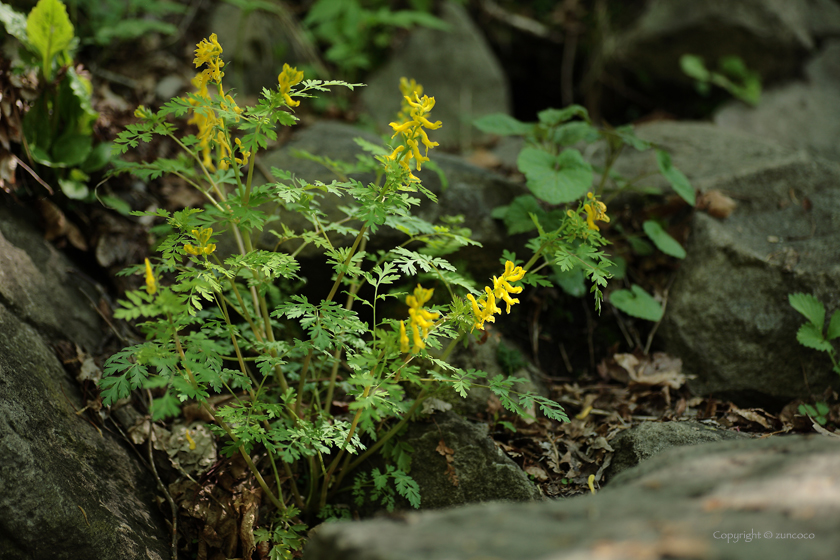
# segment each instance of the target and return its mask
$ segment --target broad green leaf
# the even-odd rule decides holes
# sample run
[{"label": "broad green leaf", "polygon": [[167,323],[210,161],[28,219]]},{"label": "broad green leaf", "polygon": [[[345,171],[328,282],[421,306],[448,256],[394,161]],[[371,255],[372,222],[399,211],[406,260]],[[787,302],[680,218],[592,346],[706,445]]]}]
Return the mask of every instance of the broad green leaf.
[{"label": "broad green leaf", "polygon": [[652,220],[648,220],[643,223],[643,229],[648,236],[661,251],[666,254],[680,259],[684,259],[686,255],[685,249],[672,237],[666,232],[658,222]]},{"label": "broad green leaf", "polygon": [[473,123],[478,129],[485,133],[505,136],[510,135],[525,135],[532,131],[534,125],[528,123],[524,123],[508,115],[501,113],[496,113],[487,115],[474,120]]},{"label": "broad green leaf", "polygon": [[631,247],[634,253],[640,256],[647,256],[653,254],[654,250],[653,246],[645,240],[640,236],[633,235],[626,238]]},{"label": "broad green leaf", "polygon": [[78,200],[85,199],[89,193],[88,187],[82,182],[70,179],[59,179],[59,184],[63,193],[69,198]]},{"label": "broad green leaf", "polygon": [[550,126],[555,126],[565,122],[575,117],[579,117],[589,122],[589,116],[587,110],[583,107],[579,105],[570,105],[562,109],[554,109],[552,108],[544,110],[538,113],[538,118],[541,123]]},{"label": "broad green leaf", "polygon": [[538,219],[545,216],[545,212],[540,206],[537,200],[532,195],[522,195],[514,199],[508,207],[503,219],[510,235],[527,232],[537,228],[529,216],[533,213],[537,215]]},{"label": "broad green leaf", "polygon": [[827,352],[831,352],[833,348],[831,344],[823,338],[821,330],[814,324],[809,322],[803,324],[798,331],[796,337],[798,342],[804,346],[814,349]]},{"label": "broad green leaf", "polygon": [[26,31],[26,16],[16,11],[4,3],[0,3],[0,23],[2,23],[8,33],[14,37],[23,44],[30,48],[30,45]]},{"label": "broad green leaf", "polygon": [[568,149],[555,156],[543,150],[531,147],[526,147],[520,152],[517,162],[520,171],[524,173],[527,179],[527,186],[537,198],[550,204],[558,204],[573,201],[583,196],[591,186],[593,178],[593,173],[591,165],[583,159],[582,155],[576,150]]},{"label": "broad green leaf", "polygon": [[641,139],[636,136],[634,129],[631,125],[625,125],[612,130],[612,133],[619,137],[623,142],[638,151],[644,151],[651,148],[651,143]]},{"label": "broad green leaf", "polygon": [[687,202],[693,207],[696,202],[695,193],[686,176],[672,165],[670,154],[663,150],[657,149],[656,154],[659,167],[661,173],[666,178],[677,193]]},{"label": "broad green leaf", "polygon": [[92,136],[69,131],[56,140],[51,149],[52,160],[60,165],[70,167],[79,165],[86,160],[92,149]]},{"label": "broad green leaf", "polygon": [[96,144],[90,152],[84,162],[80,165],[80,169],[85,172],[88,173],[100,170],[110,161],[112,144],[107,142]]},{"label": "broad green leaf", "polygon": [[610,302],[620,310],[632,316],[647,320],[656,322],[661,320],[664,311],[659,303],[650,295],[638,285],[632,284],[631,291],[625,290],[619,290],[615,291],[610,294]]},{"label": "broad green leaf", "polygon": [[581,141],[591,142],[595,140],[599,137],[597,129],[585,122],[576,121],[561,125],[552,131],[550,137],[551,141],[560,146],[571,146]]},{"label": "broad green leaf", "polygon": [[793,294],[789,294],[789,302],[792,307],[808,319],[809,322],[816,326],[820,333],[820,339],[822,339],[822,330],[825,318],[825,310],[823,304],[814,296],[810,294],[798,293]]},{"label": "broad green leaf", "polygon": [[826,340],[832,340],[835,338],[840,337],[840,310],[836,310],[831,317],[826,335]]},{"label": "broad green leaf", "polygon": [[562,288],[565,293],[574,297],[583,297],[587,292],[585,281],[585,275],[583,270],[579,267],[575,267],[568,271],[564,271],[558,266],[554,265],[552,279]]},{"label": "broad green leaf", "polygon": [[706,68],[702,58],[698,56],[689,54],[685,54],[680,57],[680,66],[683,72],[690,77],[704,82],[710,80],[710,73]]},{"label": "broad green leaf", "polygon": [[38,4],[31,11],[27,19],[27,34],[30,42],[38,51],[42,58],[44,76],[49,80],[51,73],[51,62],[54,56],[67,49],[74,37],[74,29],[67,14],[65,5],[58,0],[39,0]]}]

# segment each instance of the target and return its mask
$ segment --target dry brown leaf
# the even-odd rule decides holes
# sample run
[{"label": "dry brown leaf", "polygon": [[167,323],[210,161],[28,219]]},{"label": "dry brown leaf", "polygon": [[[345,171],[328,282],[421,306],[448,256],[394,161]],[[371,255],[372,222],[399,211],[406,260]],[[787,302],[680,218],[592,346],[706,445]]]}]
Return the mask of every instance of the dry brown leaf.
[{"label": "dry brown leaf", "polygon": [[544,469],[537,465],[530,465],[525,467],[524,471],[528,474],[532,476],[539,481],[543,481],[548,480],[549,477]]},{"label": "dry brown leaf", "polygon": [[435,450],[446,459],[447,465],[445,473],[453,485],[454,486],[459,486],[459,480],[454,467],[454,450],[448,447],[442,438]]},{"label": "dry brown leaf", "polygon": [[687,381],[687,377],[681,373],[682,361],[678,358],[672,357],[662,352],[658,352],[649,356],[638,358],[633,354],[615,354],[613,357],[617,364],[624,368],[633,382],[645,385],[664,385],[676,389],[680,388]]},{"label": "dry brown leaf", "polygon": [[696,204],[696,209],[704,211],[716,218],[723,219],[727,218],[737,206],[737,202],[733,199],[718,190],[714,189],[709,191],[702,193],[697,197]]}]

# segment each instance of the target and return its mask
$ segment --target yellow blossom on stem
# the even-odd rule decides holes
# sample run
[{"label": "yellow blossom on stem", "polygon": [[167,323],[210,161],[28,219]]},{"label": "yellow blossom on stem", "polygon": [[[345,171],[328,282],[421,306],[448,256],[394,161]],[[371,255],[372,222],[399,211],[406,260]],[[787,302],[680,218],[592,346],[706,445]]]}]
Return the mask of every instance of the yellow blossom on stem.
[{"label": "yellow blossom on stem", "polygon": [[590,192],[586,197],[591,200],[584,205],[584,209],[587,215],[587,224],[590,230],[598,231],[601,229],[594,222],[598,220],[609,224],[610,220],[606,213],[607,208],[604,203],[595,199],[594,194]]},{"label": "yellow blossom on stem", "polygon": [[157,288],[156,283],[151,266],[150,262],[148,258],[145,258],[145,277],[146,289],[147,293],[151,295],[157,292]]},{"label": "yellow blossom on stem", "polygon": [[519,303],[518,299],[510,298],[511,294],[522,293],[523,287],[514,287],[509,283],[524,279],[525,271],[522,267],[516,266],[509,260],[505,264],[505,271],[501,277],[493,277],[493,287],[485,287],[485,295],[477,300],[472,294],[468,294],[467,298],[471,303],[475,319],[474,327],[484,331],[484,322],[495,322],[494,313],[501,313],[501,309],[496,304],[497,299],[505,302],[507,306],[507,311],[509,315],[512,305]]},{"label": "yellow blossom on stem", "polygon": [[[435,104],[435,99],[427,96],[419,97],[424,89],[413,80],[409,81],[402,77],[400,87],[404,95],[403,109],[398,115],[398,121],[389,124],[394,131],[392,138],[402,134],[403,145],[397,146],[387,159],[399,162],[402,167],[408,170],[410,161],[414,159],[417,169],[421,170],[423,162],[429,161],[428,150],[439,145],[438,143],[430,140],[425,129],[436,130],[442,126],[441,121],[431,122],[428,117]],[[421,154],[419,146],[421,142],[425,148],[425,153]],[[411,175],[412,179],[416,181],[416,177]]]},{"label": "yellow blossom on stem", "polygon": [[191,233],[198,243],[198,246],[194,246],[190,244],[185,244],[184,247],[185,252],[194,256],[209,255],[213,253],[216,249],[216,245],[212,243],[208,243],[213,231],[212,228],[193,229]]},{"label": "yellow blossom on stem", "polygon": [[298,71],[295,67],[291,67],[287,64],[284,64],[282,72],[278,76],[279,91],[283,96],[288,106],[293,107],[300,105],[300,101],[294,101],[289,94],[290,94],[292,86],[296,85],[301,82],[304,76],[303,71]]},{"label": "yellow blossom on stem", "polygon": [[210,63],[222,54],[223,50],[217,39],[217,35],[214,33],[210,35],[209,39],[203,39],[196,45],[194,62],[196,69],[206,63]]},{"label": "yellow blossom on stem", "polygon": [[[433,289],[424,289],[418,284],[412,295],[406,296],[406,303],[409,307],[409,323],[412,333],[413,345],[410,351],[413,355],[425,348],[425,340],[428,336],[431,328],[436,320],[440,317],[440,313],[435,312],[431,312],[423,308],[424,304],[430,299],[433,293]],[[401,352],[409,352],[409,340],[404,321],[400,323],[400,342]]]}]

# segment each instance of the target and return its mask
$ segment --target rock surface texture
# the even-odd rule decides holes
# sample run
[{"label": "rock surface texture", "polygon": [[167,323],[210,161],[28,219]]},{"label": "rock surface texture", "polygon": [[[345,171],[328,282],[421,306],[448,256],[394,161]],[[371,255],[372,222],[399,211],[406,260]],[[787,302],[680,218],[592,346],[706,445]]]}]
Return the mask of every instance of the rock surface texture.
[{"label": "rock surface texture", "polygon": [[669,450],[616,477],[610,486],[593,496],[525,504],[492,503],[434,512],[408,513],[401,520],[381,519],[358,523],[346,522],[324,525],[310,541],[304,553],[305,560],[508,560],[663,559],[667,558],[706,559],[750,559],[779,560],[791,558],[834,559],[840,547],[840,534],[835,530],[840,520],[840,445],[835,439],[822,436],[782,436],[765,439],[718,442]]},{"label": "rock surface texture", "polygon": [[678,422],[644,422],[619,434],[609,442],[614,450],[610,465],[606,473],[610,479],[652,457],[674,447],[688,446],[718,441],[750,438],[746,434],[717,428],[696,421]]},{"label": "rock surface texture", "polygon": [[424,94],[436,99],[432,120],[441,120],[444,126],[434,132],[431,139],[449,147],[469,147],[478,134],[471,124],[473,120],[486,114],[510,111],[510,94],[504,73],[483,36],[463,6],[447,0],[443,3],[440,17],[450,26],[448,31],[416,28],[402,47],[394,54],[386,65],[368,78],[368,87],[362,89],[362,99],[367,109],[382,130],[391,133],[389,124],[400,109],[401,98],[398,87],[401,77],[412,78],[424,86]]},{"label": "rock surface texture", "polygon": [[78,384],[69,376],[50,345],[63,338],[91,351],[101,339],[97,315],[80,290],[91,292],[88,285],[75,273],[72,264],[43,239],[40,233],[16,209],[0,206],[0,558],[21,560],[136,559],[158,560],[170,557],[163,521],[152,504],[154,485],[147,471],[119,440],[108,431],[99,429],[75,411],[85,406]]},{"label": "rock surface texture", "polygon": [[679,68],[679,56],[688,53],[704,57],[708,66],[715,67],[720,56],[739,55],[749,68],[760,73],[764,79],[792,78],[796,73],[801,59],[814,49],[819,38],[840,32],[840,7],[830,0],[709,0],[701,2],[690,0],[649,0],[639,17],[605,46],[606,56],[612,63],[643,72],[647,77],[665,82],[688,81]]},{"label": "rock surface texture", "polygon": [[[414,448],[411,475],[419,485],[423,509],[430,509],[497,500],[524,501],[540,499],[540,492],[517,465],[501,451],[489,437],[486,425],[474,425],[451,411],[433,414],[427,422],[412,422],[404,439]],[[443,453],[441,444],[450,450]]]},{"label": "rock surface texture", "polygon": [[[806,80],[798,80],[764,91],[757,107],[750,107],[738,102],[728,103],[714,115],[715,123],[724,128],[745,132],[773,140],[796,149],[804,149],[815,155],[834,161],[840,161],[840,40],[834,38],[805,66]],[[840,13],[840,4],[836,8]]]},{"label": "rock surface texture", "polygon": [[[826,355],[801,347],[796,341],[796,332],[804,320],[788,303],[788,293],[809,292],[821,300],[830,314],[840,306],[840,246],[835,235],[840,223],[840,165],[785,148],[765,140],[698,123],[658,123],[638,128],[639,137],[658,143],[671,152],[675,164],[702,194],[717,190],[738,203],[732,214],[721,220],[701,211],[694,213],[686,257],[678,271],[670,293],[664,321],[659,331],[668,352],[682,358],[685,373],[697,375],[688,385],[697,394],[730,397],[741,405],[775,406],[796,398],[821,394],[827,386],[839,386]],[[618,171],[629,177],[657,170],[651,153],[633,153],[619,161]]]}]

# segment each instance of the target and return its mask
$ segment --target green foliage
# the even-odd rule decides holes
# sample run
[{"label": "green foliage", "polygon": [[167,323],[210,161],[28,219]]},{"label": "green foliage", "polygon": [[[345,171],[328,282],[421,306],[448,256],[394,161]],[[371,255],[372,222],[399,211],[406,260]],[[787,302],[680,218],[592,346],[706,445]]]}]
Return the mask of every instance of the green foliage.
[{"label": "green foliage", "polygon": [[[279,558],[296,549],[301,530],[291,522],[293,506],[308,516],[334,517],[342,514],[326,502],[340,490],[343,478],[379,450],[388,464],[356,479],[354,495],[392,509],[399,494],[416,507],[420,504],[419,488],[410,476],[412,447],[396,438],[427,398],[447,385],[463,396],[475,385],[489,388],[510,412],[569,421],[561,405],[538,395],[514,391],[513,379],[455,367],[447,361],[455,346],[474,329],[477,318],[467,296],[482,294],[443,255],[465,245],[477,245],[455,217],[433,225],[411,214],[421,195],[436,200],[413,174],[419,152],[404,149],[421,134],[411,127],[385,147],[359,142],[365,153],[355,166],[322,158],[318,161],[337,172],[337,181],[312,183],[276,168],[267,184],[253,183],[254,155],[277,137],[276,127],[294,124],[298,100],[333,86],[354,87],[360,84],[307,80],[294,68],[284,68],[276,91],[265,90],[255,106],[240,107],[212,69],[219,66],[221,49],[214,35],[198,44],[196,60],[208,88],[168,102],[156,111],[139,106],[136,119],[114,142],[120,154],[162,135],[181,148],[180,154],[151,161],[120,162],[111,173],[130,173],[146,181],[173,174],[202,193],[208,201],[204,208],[138,213],[165,221],[156,244],[157,256],[125,271],[145,278],[145,288],[127,292],[114,317],[137,322],[147,341],[120,351],[107,361],[100,387],[107,406],[130,396],[132,389],[152,391],[151,415],[156,420],[176,416],[187,401],[199,404],[213,418],[226,455],[264,453],[272,466],[273,490],[262,475],[255,477],[281,517],[271,530],[260,532],[260,537],[275,542],[272,554]],[[578,261],[604,266],[605,259],[594,241],[575,243],[588,229],[580,218],[550,233],[539,229],[540,243],[529,266],[541,259],[567,267]],[[331,288],[318,298],[283,288],[309,274],[295,256],[307,245],[331,268]],[[256,237],[277,215],[264,210],[270,207],[298,213],[307,226],[294,231],[286,222],[276,227],[277,244],[269,250],[254,246]],[[515,255],[505,253],[505,277],[518,286],[492,288],[507,295],[546,281],[541,276],[514,271]],[[381,227],[402,237],[398,246],[368,254],[366,242]],[[325,196],[343,197],[345,219],[332,222],[320,208]],[[367,185],[346,175],[353,170],[373,171],[377,179]],[[191,116],[197,134],[181,134],[175,119]],[[224,236],[237,241],[234,255],[219,255]],[[233,398],[211,408],[209,399],[226,392]],[[404,124],[422,126],[432,121],[413,115]],[[599,287],[607,281],[599,269],[590,275]],[[396,291],[404,285],[416,286],[410,296]],[[347,413],[335,417],[332,412],[339,402]],[[276,465],[289,469],[282,481]],[[417,275],[431,287],[417,285]],[[420,104],[434,105],[424,96]]]},{"label": "green foliage", "polygon": [[610,302],[617,308],[629,315],[654,322],[658,322],[662,318],[664,311],[660,303],[638,285],[633,284],[630,290],[617,290],[610,293]]},{"label": "green foliage", "polygon": [[418,26],[447,31],[448,26],[440,19],[425,11],[415,10],[391,10],[388,0],[315,0],[302,23],[311,30],[317,40],[325,44],[326,48],[324,57],[338,67],[342,76],[353,78],[362,70],[371,68],[377,56],[390,45],[395,29],[400,28],[406,29]]},{"label": "green foliage", "polygon": [[666,232],[660,223],[652,220],[648,220],[643,223],[643,229],[648,236],[654,243],[659,250],[668,255],[680,259],[684,259],[686,255],[685,249],[672,237]]},{"label": "green foliage", "polygon": [[707,95],[712,85],[723,88],[737,98],[753,106],[758,104],[762,88],[759,74],[748,69],[742,59],[737,56],[725,56],[720,58],[718,64],[718,72],[708,70],[702,57],[685,53],[680,59],[680,65],[683,73],[696,80],[695,86],[700,94]]},{"label": "green foliage", "polygon": [[421,499],[418,484],[408,474],[392,465],[388,465],[382,472],[379,468],[374,468],[369,474],[359,473],[355,479],[352,492],[356,505],[361,506],[369,501],[382,506],[389,512],[393,511],[396,504],[396,494],[403,496],[415,509],[420,507]]},{"label": "green foliage", "polygon": [[[93,125],[99,115],[93,109],[91,100],[92,88],[90,81],[73,66],[72,52],[77,42],[66,8],[59,0],[39,0],[26,19],[4,4],[0,4],[0,18],[9,33],[15,37],[26,50],[35,55],[36,59],[21,58],[20,65],[36,64],[41,78],[39,85],[41,91],[23,118],[23,132],[32,157],[41,166],[52,168],[54,177],[66,196],[73,199],[91,199],[87,185],[89,174],[103,168],[110,160],[110,145],[106,143],[95,144],[93,140]],[[52,81],[55,75],[57,82]]]},{"label": "green foliage", "polygon": [[803,346],[828,353],[833,365],[833,370],[840,375],[840,367],[836,359],[836,351],[830,341],[840,336],[840,310],[836,310],[832,315],[827,329],[824,333],[825,313],[825,307],[815,296],[808,294],[797,293],[789,295],[789,304],[809,321],[800,327],[796,335],[797,341]]},{"label": "green foliage", "polygon": [[826,402],[817,402],[813,405],[803,403],[798,406],[798,412],[803,415],[809,416],[815,421],[822,426],[825,426],[828,420],[828,416],[830,409]]},{"label": "green foliage", "polygon": [[166,16],[186,13],[187,6],[172,0],[67,0],[70,7],[78,16],[81,29],[79,33],[85,43],[92,43],[99,46],[106,46],[118,41],[126,42],[134,41],[151,33],[159,33],[163,35],[173,35],[178,31],[176,26],[163,20]]},{"label": "green foliage", "polygon": [[[494,209],[492,217],[503,220],[510,235],[535,231],[540,234],[529,246],[554,256],[551,279],[567,293],[579,298],[586,292],[585,281],[589,280],[599,309],[602,289],[613,275],[614,265],[600,249],[609,242],[600,235],[596,221],[609,222],[606,206],[594,195],[603,192],[611,181],[620,190],[634,187],[633,181],[625,180],[611,169],[625,145],[641,152],[655,148],[659,170],[677,193],[691,205],[695,205],[695,194],[686,177],[674,167],[667,152],[637,137],[631,127],[600,128],[593,125],[585,108],[576,104],[562,109],[547,109],[540,112],[536,123],[524,123],[504,114],[486,115],[473,122],[476,127],[489,134],[523,136],[526,142],[517,159],[517,167],[525,175],[531,195],[518,196],[508,205]],[[685,258],[685,251],[657,222],[645,222],[645,231],[661,251],[678,258]],[[606,148],[605,166],[597,167],[584,159],[579,148],[581,143],[589,144],[602,141]],[[653,317],[652,305],[646,301],[640,312],[636,296],[629,292],[618,296],[619,302],[629,302],[628,309]],[[653,252],[650,244],[634,236],[627,237],[636,252]],[[593,184],[596,174],[601,176],[597,186]],[[584,202],[578,202],[576,211],[573,204],[585,196]]]}]

